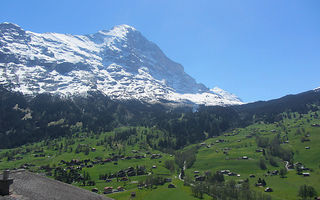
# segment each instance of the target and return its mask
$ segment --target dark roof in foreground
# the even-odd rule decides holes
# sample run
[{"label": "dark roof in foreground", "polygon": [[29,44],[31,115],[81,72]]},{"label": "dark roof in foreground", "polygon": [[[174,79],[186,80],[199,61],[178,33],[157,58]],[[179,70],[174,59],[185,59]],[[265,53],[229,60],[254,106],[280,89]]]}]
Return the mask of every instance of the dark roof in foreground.
[{"label": "dark roof in foreground", "polygon": [[10,178],[14,179],[13,183],[10,187],[10,195],[6,196],[0,196],[0,200],[112,200],[112,199],[89,191],[64,183],[33,173],[24,170],[22,171],[16,171],[10,173]]}]

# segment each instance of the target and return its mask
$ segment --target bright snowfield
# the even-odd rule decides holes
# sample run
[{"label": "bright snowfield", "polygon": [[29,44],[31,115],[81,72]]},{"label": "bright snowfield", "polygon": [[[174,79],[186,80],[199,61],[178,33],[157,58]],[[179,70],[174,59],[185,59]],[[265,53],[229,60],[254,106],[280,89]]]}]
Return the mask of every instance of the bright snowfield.
[{"label": "bright snowfield", "polygon": [[210,90],[202,84],[198,84],[194,79],[184,72],[183,66],[168,59],[157,45],[149,41],[133,27],[126,25],[119,25],[108,31],[104,30],[90,35],[75,35],[52,33],[45,33],[41,34],[23,30],[17,25],[10,23],[1,23],[0,28],[0,84],[11,90],[30,95],[35,95],[41,93],[51,93],[65,96],[78,95],[87,95],[87,91],[100,91],[113,99],[125,100],[130,99],[135,99],[151,103],[167,101],[173,103],[184,103],[212,105],[229,105],[242,104],[241,100],[236,96],[218,88]]}]

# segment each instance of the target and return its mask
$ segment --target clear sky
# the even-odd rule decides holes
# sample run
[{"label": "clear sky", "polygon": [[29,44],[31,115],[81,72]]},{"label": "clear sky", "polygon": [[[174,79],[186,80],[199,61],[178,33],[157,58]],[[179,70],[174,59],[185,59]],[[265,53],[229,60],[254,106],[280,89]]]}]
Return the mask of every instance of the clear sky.
[{"label": "clear sky", "polygon": [[107,30],[118,24],[127,24],[135,27],[148,39],[157,44],[165,53],[168,57],[184,66],[186,72],[209,88],[216,86],[236,94],[245,102],[274,99],[289,94],[293,94],[320,87],[320,0],[314,0],[182,0],[49,0],[2,0],[0,7],[0,22],[10,22],[18,24],[24,29],[39,33],[46,32],[54,32],[76,34],[91,34],[103,29]]}]

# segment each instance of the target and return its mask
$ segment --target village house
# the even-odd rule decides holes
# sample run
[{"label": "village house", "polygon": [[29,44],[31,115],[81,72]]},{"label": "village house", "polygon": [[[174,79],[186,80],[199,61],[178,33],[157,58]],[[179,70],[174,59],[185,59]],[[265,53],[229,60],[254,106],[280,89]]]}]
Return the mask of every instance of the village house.
[{"label": "village house", "polygon": [[306,176],[310,176],[310,173],[306,172],[301,174],[306,177]]},{"label": "village house", "polygon": [[269,187],[268,186],[265,190],[265,192],[273,192],[273,189]]},{"label": "village house", "polygon": [[91,189],[92,192],[98,193],[100,191],[96,188]]},{"label": "village house", "polygon": [[119,191],[124,191],[124,187],[120,186],[118,186],[117,189]]},{"label": "village house", "polygon": [[105,187],[104,190],[104,194],[109,194],[113,192],[113,187]]},{"label": "village house", "polygon": [[135,198],[136,196],[136,192],[131,192],[131,198]]}]

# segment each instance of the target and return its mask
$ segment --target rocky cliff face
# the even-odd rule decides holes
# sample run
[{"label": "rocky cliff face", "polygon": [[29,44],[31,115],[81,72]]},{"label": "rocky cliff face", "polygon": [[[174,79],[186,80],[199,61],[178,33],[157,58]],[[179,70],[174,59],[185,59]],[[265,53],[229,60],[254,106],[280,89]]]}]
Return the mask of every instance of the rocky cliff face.
[{"label": "rocky cliff face", "polygon": [[224,105],[243,104],[235,95],[231,97],[226,93],[210,90],[202,84],[198,84],[192,77],[185,73],[182,66],[166,57],[166,56],[157,45],[149,41],[133,27],[126,25],[116,26],[110,30],[105,30],[89,35],[73,35],[53,33],[45,33],[41,34],[25,31],[17,25],[9,23],[1,23],[0,28],[0,84],[9,89],[31,95],[47,92],[66,96],[79,95],[86,95],[88,91],[100,91],[114,99],[124,100],[129,99],[136,99],[148,102],[158,102],[163,101],[177,103],[185,103],[215,105]]}]

